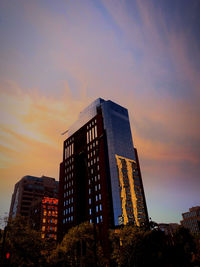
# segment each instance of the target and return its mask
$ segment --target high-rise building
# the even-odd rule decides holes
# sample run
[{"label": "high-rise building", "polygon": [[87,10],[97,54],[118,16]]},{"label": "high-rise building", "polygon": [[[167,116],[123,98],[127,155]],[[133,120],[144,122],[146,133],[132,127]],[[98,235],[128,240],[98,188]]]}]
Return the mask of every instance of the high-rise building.
[{"label": "high-rise building", "polygon": [[44,196],[49,197],[53,197],[57,198],[58,196],[58,192],[59,182],[54,179],[56,178],[54,178],[43,176],[41,178],[27,175],[23,177],[20,181],[15,184],[14,192],[12,196],[11,204],[10,208],[9,217],[12,218],[16,216],[16,215],[20,215],[29,217],[30,213],[30,208],[35,201],[38,200],[42,199]]},{"label": "high-rise building", "polygon": [[199,234],[200,232],[200,206],[196,206],[189,209],[189,211],[182,214],[183,219],[180,224],[186,228],[188,228],[191,232],[192,233]]},{"label": "high-rise building", "polygon": [[134,224],[138,226],[148,221],[148,216],[143,186],[138,158],[137,152],[133,144],[128,113],[127,109],[109,100],[107,101],[99,98],[81,112],[78,119],[67,131],[68,137],[64,142],[63,151],[63,161],[60,165],[59,204],[59,232],[62,237],[71,227],[86,221],[97,224],[104,234],[108,229],[124,224]]}]

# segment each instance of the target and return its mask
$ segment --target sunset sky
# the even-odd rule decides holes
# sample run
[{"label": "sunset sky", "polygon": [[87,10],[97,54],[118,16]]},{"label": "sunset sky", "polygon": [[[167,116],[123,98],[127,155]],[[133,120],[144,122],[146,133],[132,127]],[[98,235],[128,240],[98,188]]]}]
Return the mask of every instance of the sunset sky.
[{"label": "sunset sky", "polygon": [[196,205],[200,205],[200,15],[200,0],[194,0],[78,0],[17,0],[1,0],[0,5],[0,166],[0,217],[4,216],[9,210],[14,184],[25,175],[59,177],[59,164],[62,158],[62,148],[64,137],[60,135],[76,120],[80,111],[98,97],[112,100],[127,108],[129,113],[134,143],[138,150],[149,215],[155,222],[181,222],[181,213]]}]

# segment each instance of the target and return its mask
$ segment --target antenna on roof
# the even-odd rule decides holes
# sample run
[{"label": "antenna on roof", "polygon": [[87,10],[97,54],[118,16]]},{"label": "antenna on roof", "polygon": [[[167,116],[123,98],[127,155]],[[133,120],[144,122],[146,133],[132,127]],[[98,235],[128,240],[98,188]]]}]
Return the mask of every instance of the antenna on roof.
[{"label": "antenna on roof", "polygon": [[69,130],[64,131],[66,132],[61,133],[61,135],[62,135],[66,134]]}]

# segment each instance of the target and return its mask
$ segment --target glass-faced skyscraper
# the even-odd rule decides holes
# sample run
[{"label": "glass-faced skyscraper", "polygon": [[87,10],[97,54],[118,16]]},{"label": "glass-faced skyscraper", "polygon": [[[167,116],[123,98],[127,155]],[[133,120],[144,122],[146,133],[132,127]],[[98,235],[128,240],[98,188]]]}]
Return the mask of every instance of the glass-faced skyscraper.
[{"label": "glass-faced skyscraper", "polygon": [[59,205],[59,231],[62,236],[71,227],[85,221],[94,222],[100,226],[104,230],[124,224],[134,224],[139,226],[143,223],[148,221],[148,215],[137,153],[133,144],[128,113],[127,109],[109,100],[107,101],[99,98],[81,112],[78,119],[68,130],[68,138],[64,141],[63,154],[63,161],[60,165],[60,175],[59,192],[60,196]]}]

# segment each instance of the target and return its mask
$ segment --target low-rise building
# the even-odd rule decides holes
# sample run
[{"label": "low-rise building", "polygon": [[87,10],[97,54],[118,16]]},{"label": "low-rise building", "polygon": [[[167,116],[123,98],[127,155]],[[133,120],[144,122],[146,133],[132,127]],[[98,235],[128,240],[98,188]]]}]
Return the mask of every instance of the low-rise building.
[{"label": "low-rise building", "polygon": [[200,233],[200,206],[196,206],[189,209],[189,211],[182,214],[183,220],[181,221],[181,225],[190,230],[191,233],[198,234]]},{"label": "low-rise building", "polygon": [[30,219],[31,219],[31,223],[34,229],[38,231],[41,231],[41,236],[43,239],[46,238],[50,238],[56,240],[57,240],[57,234],[58,214],[58,199],[56,198],[43,197],[42,199],[34,203],[33,204],[31,208]]},{"label": "low-rise building", "polygon": [[30,209],[32,205],[35,201],[40,200],[44,197],[50,197],[57,198],[58,196],[58,190],[59,182],[54,179],[56,178],[46,177],[47,176],[37,177],[28,175],[23,177],[20,181],[16,183],[12,197],[9,216],[11,218],[15,218],[17,214],[18,215],[24,216],[28,218],[29,218],[30,213]]}]

